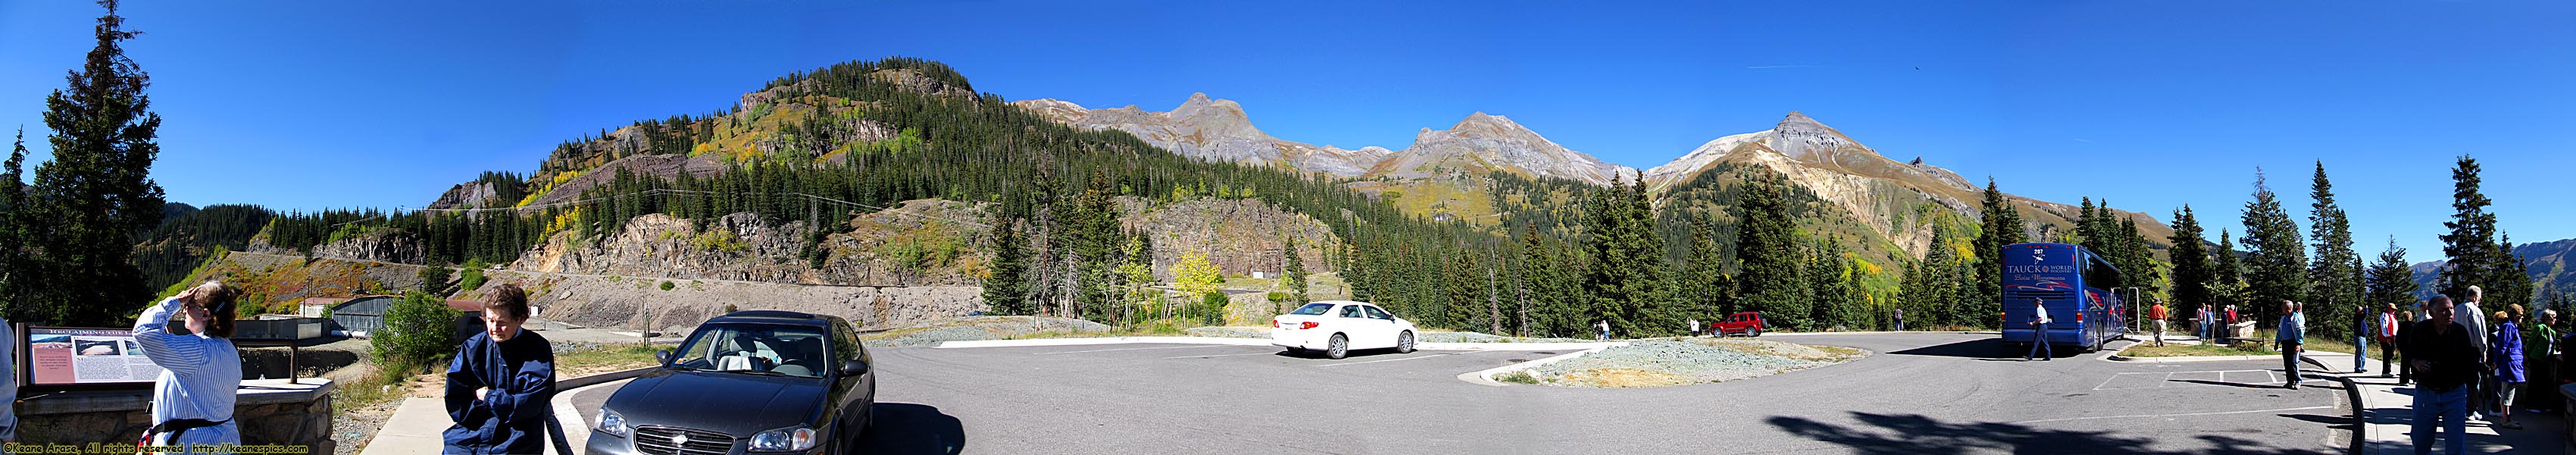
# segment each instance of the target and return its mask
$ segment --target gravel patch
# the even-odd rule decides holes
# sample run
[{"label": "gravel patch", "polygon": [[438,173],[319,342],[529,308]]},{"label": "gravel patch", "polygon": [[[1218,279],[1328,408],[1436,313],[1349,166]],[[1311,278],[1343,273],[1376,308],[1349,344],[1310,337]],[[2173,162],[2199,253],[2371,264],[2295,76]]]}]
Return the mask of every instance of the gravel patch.
[{"label": "gravel patch", "polygon": [[1695,339],[1684,341],[1659,339],[1633,341],[1630,346],[1608,348],[1602,351],[1528,370],[1544,384],[1573,387],[1648,387],[1732,381],[1833,364],[1866,356],[1866,351],[1835,347],[1817,347],[1765,340]]},{"label": "gravel patch", "polygon": [[1055,336],[1053,335],[1078,336],[1082,334],[1108,332],[1112,327],[1099,323],[1069,318],[1022,316],[969,316],[908,326],[862,337],[867,344],[878,347],[934,346],[951,341],[974,341]]},{"label": "gravel patch", "polygon": [[1224,338],[1243,338],[1266,339],[1270,337],[1270,328],[1262,327],[1217,326],[1210,327],[1198,327],[1186,329],[1183,331],[1190,336]]}]

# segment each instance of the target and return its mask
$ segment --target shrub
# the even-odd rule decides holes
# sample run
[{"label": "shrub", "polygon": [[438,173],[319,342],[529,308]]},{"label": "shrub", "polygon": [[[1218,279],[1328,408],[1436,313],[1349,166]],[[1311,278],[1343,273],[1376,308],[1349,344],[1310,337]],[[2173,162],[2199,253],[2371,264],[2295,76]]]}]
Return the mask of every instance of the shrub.
[{"label": "shrub", "polygon": [[723,307],[724,313],[729,314],[740,310],[738,308],[735,304],[728,303]]},{"label": "shrub", "polygon": [[669,291],[675,289],[675,283],[668,281],[662,281],[659,286],[660,289],[664,291]]},{"label": "shrub", "polygon": [[453,289],[450,281],[454,273],[453,269],[442,266],[430,266],[421,270],[418,275],[421,281],[420,289],[429,294],[436,296],[448,295]]},{"label": "shrub", "polygon": [[480,258],[472,259],[465,263],[459,283],[460,288],[469,291],[479,289],[486,280],[484,272],[487,266]]},{"label": "shrub", "polygon": [[372,336],[370,342],[373,353],[379,362],[394,364],[421,365],[435,365],[439,359],[447,356],[461,344],[454,327],[462,313],[448,307],[442,299],[414,289],[386,309],[383,325]]},{"label": "shrub", "polygon": [[740,252],[747,250],[747,244],[739,240],[732,231],[723,229],[711,229],[692,238],[693,245],[701,251],[714,252]]},{"label": "shrub", "polygon": [[1535,385],[1540,383],[1537,378],[1525,371],[1515,371],[1494,376],[1494,380],[1498,382]]},{"label": "shrub", "polygon": [[1220,292],[1203,294],[1199,305],[1194,307],[1192,312],[1203,324],[1222,324],[1226,306],[1229,302],[1228,296]]}]

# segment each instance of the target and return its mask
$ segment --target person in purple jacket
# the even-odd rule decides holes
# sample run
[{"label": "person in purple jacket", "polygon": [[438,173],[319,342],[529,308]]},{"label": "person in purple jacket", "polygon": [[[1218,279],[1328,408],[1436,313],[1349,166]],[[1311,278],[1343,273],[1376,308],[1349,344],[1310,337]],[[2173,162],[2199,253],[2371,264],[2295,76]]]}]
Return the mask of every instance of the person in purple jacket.
[{"label": "person in purple jacket", "polygon": [[464,341],[446,374],[446,407],[455,424],[443,432],[446,454],[536,454],[545,451],[544,423],[551,410],[550,401],[555,392],[554,357],[547,339],[520,327],[530,315],[525,292],[514,284],[499,285],[481,312],[487,330]]},{"label": "person in purple jacket", "polygon": [[[2521,429],[2521,425],[2512,419],[2511,412],[2517,393],[2525,381],[2523,341],[2519,326],[2516,322],[2523,315],[2510,311],[2497,311],[2496,316],[2497,330],[2488,355],[2495,365],[2494,376],[2499,384],[2495,418],[2501,421],[2494,427],[2506,429]],[[2520,305],[2512,305],[2513,311],[2519,311]]]}]

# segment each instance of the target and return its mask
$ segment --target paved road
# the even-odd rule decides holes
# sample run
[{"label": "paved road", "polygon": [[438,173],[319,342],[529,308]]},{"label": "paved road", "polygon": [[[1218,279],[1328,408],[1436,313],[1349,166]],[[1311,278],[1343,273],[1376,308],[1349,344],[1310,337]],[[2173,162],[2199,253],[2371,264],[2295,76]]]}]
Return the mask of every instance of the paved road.
[{"label": "paved road", "polygon": [[1453,379],[1456,374],[1549,355],[1535,352],[1462,352],[1376,353],[1344,360],[1287,357],[1262,346],[1130,345],[960,349],[878,348],[882,420],[869,445],[902,453],[1505,453],[2325,453],[2338,452],[2349,440],[2350,411],[2339,385],[2317,380],[2296,391],[2278,389],[2278,361],[2133,364],[2101,361],[2101,353],[2025,363],[1989,335],[1913,334],[1782,336],[1784,341],[1857,347],[1878,353],[1851,363],[1729,383],[1633,390],[1475,385]]}]

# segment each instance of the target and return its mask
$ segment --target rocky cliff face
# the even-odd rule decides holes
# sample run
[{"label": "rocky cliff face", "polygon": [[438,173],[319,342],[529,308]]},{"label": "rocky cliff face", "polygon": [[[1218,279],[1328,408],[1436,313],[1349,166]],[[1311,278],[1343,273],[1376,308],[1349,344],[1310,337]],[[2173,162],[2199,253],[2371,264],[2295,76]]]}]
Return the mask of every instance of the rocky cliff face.
[{"label": "rocky cliff face", "polygon": [[[475,207],[492,207],[498,194],[497,190],[490,183],[480,182],[469,182],[455,185],[427,207],[433,210]],[[511,204],[517,201],[499,201],[500,204]]]},{"label": "rocky cliff face", "polygon": [[1126,197],[1122,202],[1129,212],[1125,219],[1128,228],[1150,234],[1156,252],[1155,267],[1160,278],[1170,280],[1172,266],[1178,263],[1181,253],[1193,251],[1204,253],[1225,274],[1243,276],[1259,271],[1275,275],[1284,270],[1285,242],[1297,242],[1303,267],[1311,273],[1332,270],[1322,257],[1326,248],[1340,248],[1339,240],[1322,222],[1257,200],[1201,198],[1154,208],[1146,201]]},{"label": "rocky cliff face", "polygon": [[1132,105],[1120,108],[1086,109],[1069,102],[1051,99],[1017,101],[1012,104],[1054,121],[1079,128],[1126,131],[1149,143],[1181,155],[1208,160],[1256,165],[1276,165],[1292,169],[1343,176],[1358,176],[1387,155],[1386,149],[1375,147],[1347,150],[1329,146],[1322,147],[1274,138],[1256,128],[1238,103],[1197,93],[1171,112],[1149,112]]},{"label": "rocky cliff face", "polygon": [[372,261],[405,264],[422,264],[426,262],[427,254],[417,235],[402,229],[387,228],[372,231],[335,242],[314,247],[311,256],[315,257],[359,261]]}]

